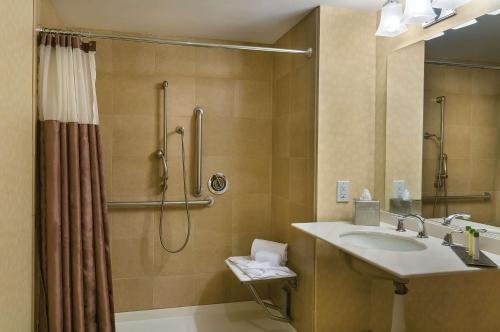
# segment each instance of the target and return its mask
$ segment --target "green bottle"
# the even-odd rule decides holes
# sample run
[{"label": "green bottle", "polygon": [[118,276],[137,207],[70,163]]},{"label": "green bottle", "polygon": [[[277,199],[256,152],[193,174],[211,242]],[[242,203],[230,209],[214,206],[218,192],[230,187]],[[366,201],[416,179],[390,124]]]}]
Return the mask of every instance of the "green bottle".
[{"label": "green bottle", "polygon": [[480,256],[479,239],[479,232],[477,231],[475,231],[473,235],[473,247],[472,245],[473,259],[475,260],[479,260]]},{"label": "green bottle", "polygon": [[469,253],[470,245],[470,234],[471,226],[467,225],[466,227],[465,238],[465,244],[466,252]]},{"label": "green bottle", "polygon": [[468,252],[467,252],[469,256],[472,256],[473,254],[473,246],[474,236],[475,230],[472,228],[471,227],[469,231],[468,244]]}]

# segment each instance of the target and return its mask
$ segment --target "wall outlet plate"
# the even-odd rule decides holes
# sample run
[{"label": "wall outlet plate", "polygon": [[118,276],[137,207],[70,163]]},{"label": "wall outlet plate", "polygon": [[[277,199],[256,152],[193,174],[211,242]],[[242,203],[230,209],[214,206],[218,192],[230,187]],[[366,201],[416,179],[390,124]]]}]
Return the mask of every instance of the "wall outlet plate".
[{"label": "wall outlet plate", "polygon": [[393,198],[398,198],[402,199],[404,195],[406,189],[406,185],[404,180],[394,180],[393,183]]},{"label": "wall outlet plate", "polygon": [[337,202],[339,202],[344,203],[349,202],[349,193],[350,181],[346,180],[339,180],[341,181],[337,181],[337,193],[336,198]]}]

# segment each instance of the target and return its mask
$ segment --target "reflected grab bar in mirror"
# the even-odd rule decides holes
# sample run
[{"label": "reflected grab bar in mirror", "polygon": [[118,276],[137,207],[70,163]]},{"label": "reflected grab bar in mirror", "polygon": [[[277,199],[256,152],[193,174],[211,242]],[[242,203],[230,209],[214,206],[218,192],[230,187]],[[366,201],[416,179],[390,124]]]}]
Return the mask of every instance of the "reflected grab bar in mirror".
[{"label": "reflected grab bar in mirror", "polygon": [[[451,201],[489,201],[491,198],[491,193],[489,192],[484,192],[483,194],[479,195],[466,195],[444,196],[437,196],[438,201],[446,201],[444,200]],[[436,198],[435,196],[423,196],[422,199],[423,202],[435,202]]]},{"label": "reflected grab bar in mirror", "polygon": [[[112,201],[107,203],[108,208],[138,208],[161,207],[162,203],[161,201],[137,201],[133,202],[119,201]],[[192,206],[211,207],[214,203],[214,199],[211,197],[207,197],[206,199],[198,200],[188,200],[188,205]],[[182,207],[186,204],[184,200],[180,200],[178,201],[164,201],[163,205],[166,206]]]}]

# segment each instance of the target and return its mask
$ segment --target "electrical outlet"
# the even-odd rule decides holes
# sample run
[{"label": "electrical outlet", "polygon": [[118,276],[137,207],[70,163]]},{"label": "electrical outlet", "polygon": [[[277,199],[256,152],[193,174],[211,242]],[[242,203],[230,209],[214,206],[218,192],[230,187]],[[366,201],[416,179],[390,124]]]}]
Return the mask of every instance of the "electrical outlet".
[{"label": "electrical outlet", "polygon": [[350,181],[344,180],[342,181],[337,181],[337,202],[348,202],[349,200],[349,191]]},{"label": "electrical outlet", "polygon": [[405,190],[406,190],[406,185],[404,180],[394,180],[393,183],[393,198],[403,198]]}]

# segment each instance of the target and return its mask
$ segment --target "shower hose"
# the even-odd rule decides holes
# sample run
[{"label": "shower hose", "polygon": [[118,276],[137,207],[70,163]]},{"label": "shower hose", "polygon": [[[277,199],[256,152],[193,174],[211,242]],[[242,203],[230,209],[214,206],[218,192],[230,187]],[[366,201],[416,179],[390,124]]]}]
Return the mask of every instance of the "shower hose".
[{"label": "shower hose", "polygon": [[[182,160],[183,185],[184,193],[184,203],[186,214],[187,219],[186,228],[186,236],[182,244],[179,248],[175,249],[169,249],[166,244],[163,238],[164,207],[165,197],[167,188],[166,183],[166,178],[163,180],[165,181],[162,187],[161,205],[160,209],[159,230],[159,237],[162,248],[166,251],[170,253],[178,253],[182,251],[187,245],[189,241],[191,230],[191,221],[187,193],[186,175],[185,158],[184,131],[185,130],[181,129],[176,131],[181,134]],[[166,158],[165,154],[163,158]]]}]

